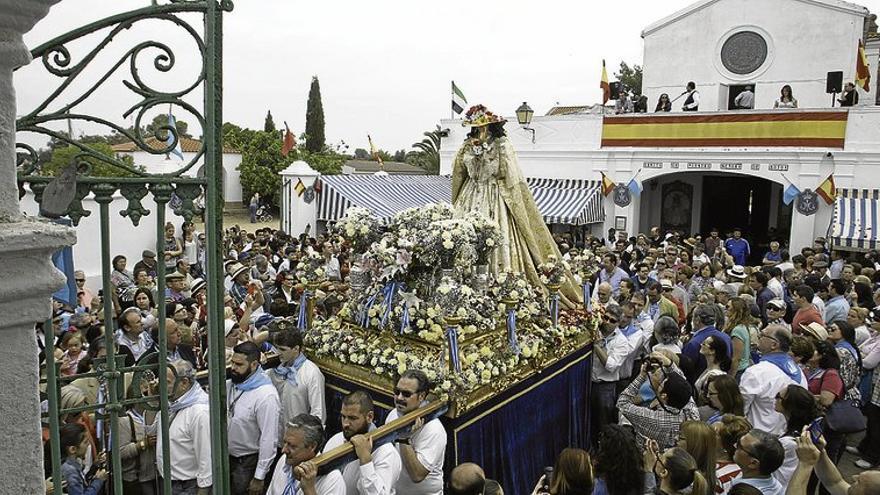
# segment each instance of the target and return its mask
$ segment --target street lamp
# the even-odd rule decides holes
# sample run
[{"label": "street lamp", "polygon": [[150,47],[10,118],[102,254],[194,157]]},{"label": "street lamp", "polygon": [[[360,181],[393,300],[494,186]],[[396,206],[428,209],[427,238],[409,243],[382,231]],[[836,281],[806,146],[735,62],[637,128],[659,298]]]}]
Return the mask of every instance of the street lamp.
[{"label": "street lamp", "polygon": [[532,132],[532,143],[535,144],[535,130],[529,127],[534,111],[530,108],[526,102],[523,102],[521,106],[516,109],[516,115],[519,123],[523,129]]}]

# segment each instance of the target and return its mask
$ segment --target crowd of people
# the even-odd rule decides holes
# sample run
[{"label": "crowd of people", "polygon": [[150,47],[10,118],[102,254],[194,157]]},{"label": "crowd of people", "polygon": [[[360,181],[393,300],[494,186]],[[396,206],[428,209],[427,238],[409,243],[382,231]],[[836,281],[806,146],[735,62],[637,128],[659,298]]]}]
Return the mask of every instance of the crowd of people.
[{"label": "crowd of people", "polygon": [[[561,451],[553,470],[539,480],[534,493],[566,494],[713,493],[877,493],[880,483],[880,389],[874,369],[880,361],[879,267],[875,252],[848,259],[821,239],[793,256],[775,240],[764,254],[755,254],[740,228],[723,237],[715,228],[704,239],[654,230],[634,237],[612,231],[606,239],[567,234],[554,237],[566,259],[589,249],[601,261],[589,303],[604,314],[593,350],[589,418],[592,445]],[[471,462],[455,466],[443,483],[447,433],[439,419],[419,420],[392,443],[374,445],[366,433],[377,427],[371,397],[362,390],[347,395],[338,411],[327,410],[323,373],[307,356],[297,318],[303,288],[294,272],[301,258],[318,253],[324,257],[327,279],[316,292],[316,311],[324,317],[336,313],[347,296],[351,254],[346,244],[326,234],[293,236],[268,228],[250,232],[235,227],[224,232],[225,348],[229,377],[226,388],[231,493],[268,494],[469,494],[502,493],[504,488]],[[59,407],[70,410],[103,402],[107,392],[100,379],[77,376],[94,370],[111,345],[128,365],[154,363],[159,340],[157,300],[165,299],[167,375],[125,382],[126,398],[155,394],[159,378],[167,381],[170,403],[169,445],[172,494],[211,494],[212,480],[208,396],[196,376],[207,367],[205,237],[186,222],[178,233],[171,223],[165,229],[165,287],[157,286],[157,255],[146,249],[131,271],[124,255],[112,259],[112,295],[92,292],[82,271],[75,274],[79,293],[75,305],[56,304],[51,329],[36,325],[37,339],[43,355],[50,350],[63,376]],[[118,442],[122,459],[124,494],[158,494],[163,470],[161,423],[154,408],[134,403],[118,419],[119,437],[109,440],[106,419],[90,412],[63,414],[60,440],[67,493],[100,494],[107,476],[105,451],[109,442]],[[387,423],[420,407],[431,393],[431,384],[421,370],[407,370],[393,389],[396,408],[383,420]],[[356,458],[327,473],[311,462],[317,455],[347,441],[353,445]],[[846,450],[859,454],[858,467],[867,470],[849,486],[836,467]],[[104,340],[105,302],[117,329],[112,343]],[[342,431],[330,437],[327,432],[328,417],[340,417]],[[852,443],[855,424],[867,429],[861,442]]]},{"label": "crowd of people", "polygon": [[[715,228],[705,237],[690,237],[653,228],[650,233],[631,237],[611,231],[607,239],[557,234],[556,241],[567,259],[589,250],[601,260],[601,268],[593,281],[592,304],[605,310],[594,352],[589,416],[592,444],[593,493],[725,493],[801,494],[806,493],[880,493],[880,386],[880,373],[873,373],[880,359],[880,274],[875,251],[856,255],[830,249],[823,237],[794,255],[774,240],[765,253],[755,253],[739,227],[724,236]],[[846,450],[858,456],[855,465],[865,471],[849,486],[836,468]]]},{"label": "crowd of people", "polygon": [[[700,99],[700,94],[694,82],[688,82],[683,93],[676,98],[670,99],[669,93],[663,93],[659,96],[653,112],[672,112],[674,101],[683,98],[680,110],[686,112],[699,111]],[[621,90],[618,94],[615,103],[614,114],[645,113],[649,112],[647,96],[635,94],[631,96],[626,90]],[[751,110],[755,108],[755,95],[753,86],[747,85],[733,98],[732,109],[738,110]],[[787,84],[780,89],[780,96],[774,102],[773,109],[783,109],[798,108],[798,101],[794,96],[791,86]],[[859,98],[854,82],[847,82],[840,98],[835,101],[842,107],[850,107],[858,104]]]}]

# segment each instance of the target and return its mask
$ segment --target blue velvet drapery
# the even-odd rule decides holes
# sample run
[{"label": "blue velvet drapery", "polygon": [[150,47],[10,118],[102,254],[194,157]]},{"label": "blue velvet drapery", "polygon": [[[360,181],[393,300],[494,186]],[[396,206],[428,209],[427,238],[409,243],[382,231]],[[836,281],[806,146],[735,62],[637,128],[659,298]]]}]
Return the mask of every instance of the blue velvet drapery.
[{"label": "blue velvet drapery", "polygon": [[[463,415],[453,419],[445,417],[440,418],[449,435],[444,466],[446,480],[453,466],[465,462],[474,462],[482,466],[488,477],[498,480],[507,493],[530,493],[545,467],[553,465],[558,454],[566,447],[589,448],[588,426],[589,392],[591,366],[590,347],[588,346],[563,359]],[[346,393],[361,387],[325,371],[328,437],[341,429],[339,415],[342,400]],[[370,389],[373,400],[385,407],[375,406],[375,423],[380,426],[393,404],[393,397]]]}]

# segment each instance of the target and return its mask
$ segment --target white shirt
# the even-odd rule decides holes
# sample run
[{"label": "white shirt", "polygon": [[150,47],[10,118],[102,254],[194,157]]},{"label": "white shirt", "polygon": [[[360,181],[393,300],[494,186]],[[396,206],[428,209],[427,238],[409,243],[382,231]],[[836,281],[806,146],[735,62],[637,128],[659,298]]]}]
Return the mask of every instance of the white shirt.
[{"label": "white shirt", "polygon": [[820,315],[824,315],[825,311],[825,303],[823,299],[818,295],[814,295],[814,296],[811,302],[813,306],[817,309]]},{"label": "white shirt", "polygon": [[232,387],[231,381],[227,381],[227,402],[230,412],[227,419],[228,439],[228,451],[230,456],[239,457],[254,454],[260,454],[254,477],[260,480],[264,479],[275,457],[279,436],[280,401],[275,386],[265,385],[249,391],[243,392],[236,390]]},{"label": "white shirt", "polygon": [[[183,481],[196,479],[199,487],[210,487],[212,483],[211,438],[210,429],[210,413],[208,404],[195,404],[178,412],[171,421],[169,427],[169,445],[171,460],[171,480]],[[163,435],[157,435],[156,455],[157,471],[162,477],[163,469]],[[161,418],[157,415],[157,431],[161,431]]]},{"label": "white shirt", "polygon": [[279,395],[281,407],[280,422],[280,431],[284,431],[288,422],[297,415],[305,413],[319,418],[323,425],[326,421],[325,399],[324,392],[324,376],[318,367],[311,360],[306,360],[296,373],[297,385],[279,376],[271,369],[267,373],[275,386]]},{"label": "white shirt", "polygon": [[[752,424],[753,428],[761,429],[778,436],[784,432],[786,421],[783,415],[775,411],[775,397],[780,390],[794,382],[775,365],[769,362],[761,362],[747,368],[742,376],[740,384],[740,390],[743,397],[746,419]],[[799,382],[795,384],[807,389],[807,382],[805,376],[801,373]]]},{"label": "white shirt", "polygon": [[634,327],[635,331],[629,336],[624,335],[619,327],[617,331],[621,331],[621,335],[629,342],[630,350],[619,371],[620,378],[629,378],[632,376],[634,363],[644,346],[644,336],[639,325],[635,321],[631,322]]},{"label": "white shirt", "polygon": [[[410,442],[418,460],[429,473],[420,483],[414,483],[405,467],[402,470],[395,488],[398,493],[410,495],[443,495],[443,469],[447,439],[447,434],[440,420],[435,418],[424,425],[419,431],[412,435]],[[385,424],[397,419],[399,414],[396,408],[387,415]],[[406,447],[397,445],[398,451]],[[401,460],[404,455],[400,454]]]},{"label": "white shirt", "polygon": [[593,359],[592,370],[592,378],[594,382],[615,382],[619,380],[620,373],[620,369],[631,351],[630,343],[616,327],[615,330],[607,337],[600,339],[596,344],[605,348],[607,355],[607,359],[604,366],[597,357]]},{"label": "white shirt", "polygon": [[[315,481],[315,488],[318,495],[346,495],[345,484],[341,474],[338,470],[334,470],[323,476],[318,476]],[[268,488],[267,495],[283,495],[289,479],[289,474],[286,463],[286,454],[282,454],[279,460]],[[303,491],[301,485],[297,483],[296,495],[302,495]]]},{"label": "white shirt", "polygon": [[[388,443],[377,447],[372,453],[372,462],[362,465],[357,458],[344,466],[342,474],[346,487],[346,495],[392,495],[396,494],[395,487],[401,474],[402,463],[398,452],[394,444]],[[343,433],[339,432],[329,439],[323,450],[327,452],[341,445],[346,442]],[[370,430],[375,429],[375,425],[371,425]]]},{"label": "white shirt", "polygon": [[340,264],[336,256],[331,256],[331,258],[326,262],[324,267],[326,276],[331,280],[341,280]]},{"label": "white shirt", "polygon": [[752,109],[754,106],[754,93],[751,91],[743,91],[735,98],[734,103],[738,108]]},{"label": "white shirt", "polygon": [[796,452],[797,441],[796,438],[789,436],[780,436],[779,440],[785,451],[785,456],[782,465],[770,475],[774,478],[783,486],[787,487],[798,465],[798,460]]},{"label": "white shirt", "polygon": [[784,300],[784,292],[783,288],[782,283],[779,279],[775,278],[770,278],[768,281],[767,286],[773,293],[777,299]]}]

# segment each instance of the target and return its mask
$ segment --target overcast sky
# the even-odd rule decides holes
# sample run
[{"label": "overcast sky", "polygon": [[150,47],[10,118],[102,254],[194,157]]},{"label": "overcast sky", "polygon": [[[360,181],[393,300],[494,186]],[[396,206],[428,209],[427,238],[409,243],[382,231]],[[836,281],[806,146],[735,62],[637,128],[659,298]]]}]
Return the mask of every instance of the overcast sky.
[{"label": "overcast sky", "polygon": [[[557,103],[564,105],[591,104],[600,100],[599,82],[602,58],[606,59],[610,78],[621,60],[640,65],[642,57],[642,28],[690,4],[691,0],[632,0],[624,4],[576,0],[414,1],[394,0],[346,1],[238,0],[224,22],[224,121],[261,129],[267,109],[271,109],[277,125],[286,120],[296,134],[303,132],[309,84],[313,75],[320,77],[328,144],[344,141],[353,148],[366,147],[369,132],[377,146],[388,150],[407,149],[450,113],[450,81],[454,79],[471,104],[483,103],[496,113],[510,115],[525,100],[540,116]],[[62,0],[24,39],[31,48],[69,30],[107,16],[148,5],[150,0]],[[123,123],[122,112],[137,99],[121,85],[121,76],[109,80],[82,109]],[[34,64],[17,72],[18,114],[27,113],[59,83]],[[173,75],[151,72],[153,52],[139,64],[146,78],[167,90],[188,86],[195,66],[190,45],[180,43]],[[184,40],[169,23],[154,21],[117,37],[109,54],[119,53],[146,39],[175,42]],[[92,64],[106,70],[117,59],[105,57]],[[96,132],[96,128],[74,124],[75,131]],[[74,51],[74,62],[82,54],[88,41]],[[876,11],[878,0],[860,3]]]}]

